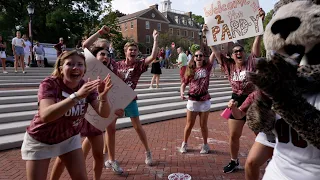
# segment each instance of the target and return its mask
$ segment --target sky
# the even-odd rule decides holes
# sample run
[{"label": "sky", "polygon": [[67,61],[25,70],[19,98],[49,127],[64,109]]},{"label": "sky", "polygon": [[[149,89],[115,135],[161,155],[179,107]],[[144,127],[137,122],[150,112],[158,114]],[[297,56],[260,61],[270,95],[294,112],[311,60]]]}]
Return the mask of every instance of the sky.
[{"label": "sky", "polygon": [[[130,14],[147,8],[152,5],[157,4],[159,5],[159,10],[161,10],[161,1],[164,1],[162,0],[112,0],[112,5],[114,10],[118,10],[123,13],[126,14]],[[203,7],[211,1],[205,0],[171,0],[172,4],[171,5],[171,9],[187,12],[191,11],[194,14],[203,16]],[[278,0],[259,0],[260,6],[264,9],[266,13],[270,11]]]}]

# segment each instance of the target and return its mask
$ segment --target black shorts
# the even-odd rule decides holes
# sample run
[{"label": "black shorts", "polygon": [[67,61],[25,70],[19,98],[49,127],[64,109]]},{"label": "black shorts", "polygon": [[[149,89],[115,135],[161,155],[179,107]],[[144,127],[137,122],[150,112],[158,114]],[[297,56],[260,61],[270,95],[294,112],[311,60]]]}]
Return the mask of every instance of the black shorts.
[{"label": "black shorts", "polygon": [[[240,107],[244,101],[245,101],[248,96],[249,95],[238,95],[234,93],[232,93],[232,95],[231,99],[233,99],[238,102],[237,108],[238,107]],[[246,120],[246,116],[245,116],[241,119],[237,119],[240,120],[244,120],[244,121]],[[230,119],[235,119],[231,114]]]}]

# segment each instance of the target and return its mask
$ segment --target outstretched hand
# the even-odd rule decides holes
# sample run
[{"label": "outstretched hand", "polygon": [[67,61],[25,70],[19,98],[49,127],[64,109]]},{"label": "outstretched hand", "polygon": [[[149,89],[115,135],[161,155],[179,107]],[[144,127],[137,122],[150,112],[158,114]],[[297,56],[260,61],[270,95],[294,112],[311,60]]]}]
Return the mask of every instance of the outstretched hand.
[{"label": "outstretched hand", "polygon": [[109,34],[110,32],[110,28],[105,25],[103,25],[99,31],[100,34]]},{"label": "outstretched hand", "polygon": [[259,8],[259,15],[261,18],[263,22],[265,18],[265,11],[261,8]]},{"label": "outstretched hand", "polygon": [[153,33],[153,37],[154,41],[157,41],[158,40],[158,36],[159,34],[157,30],[154,30]]},{"label": "outstretched hand", "polygon": [[119,117],[123,117],[124,115],[124,110],[122,109],[117,109],[115,112],[115,114]]},{"label": "outstretched hand", "polygon": [[112,87],[113,85],[112,83],[110,74],[109,73],[103,81],[100,81],[100,82],[97,88],[99,95],[100,96],[105,96],[109,91]]},{"label": "outstretched hand", "polygon": [[98,79],[91,81],[89,77],[88,80],[84,85],[83,83],[83,85],[76,93],[80,100],[81,99],[87,97],[90,93],[96,89],[100,83],[100,81],[102,80]]}]

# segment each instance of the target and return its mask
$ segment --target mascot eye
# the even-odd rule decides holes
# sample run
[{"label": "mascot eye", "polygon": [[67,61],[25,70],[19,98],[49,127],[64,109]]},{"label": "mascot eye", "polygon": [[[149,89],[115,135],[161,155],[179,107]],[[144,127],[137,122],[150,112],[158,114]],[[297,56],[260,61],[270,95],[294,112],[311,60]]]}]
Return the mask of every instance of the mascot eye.
[{"label": "mascot eye", "polygon": [[315,18],[319,18],[320,16],[320,14],[318,14],[314,15]]},{"label": "mascot eye", "polygon": [[290,33],[295,31],[299,28],[301,24],[301,20],[297,17],[288,17],[290,18],[282,19],[278,20],[272,25],[271,30],[273,34],[280,34],[281,38],[284,38],[282,39],[286,40]]}]

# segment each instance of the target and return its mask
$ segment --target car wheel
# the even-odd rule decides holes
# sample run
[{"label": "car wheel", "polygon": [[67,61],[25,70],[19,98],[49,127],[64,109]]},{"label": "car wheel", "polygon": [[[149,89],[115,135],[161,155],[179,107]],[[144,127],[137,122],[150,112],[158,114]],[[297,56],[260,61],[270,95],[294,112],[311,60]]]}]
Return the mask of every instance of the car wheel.
[{"label": "car wheel", "polygon": [[14,64],[10,62],[6,62],[6,67],[14,67]]}]

